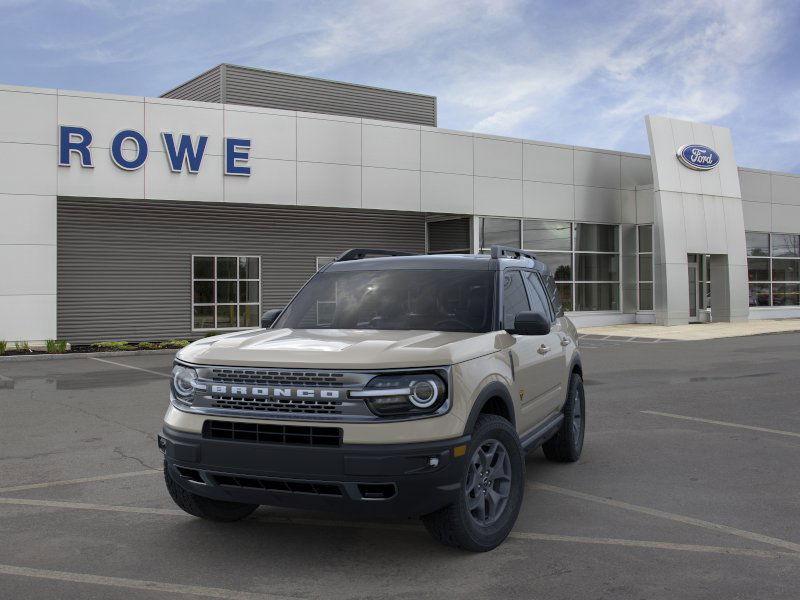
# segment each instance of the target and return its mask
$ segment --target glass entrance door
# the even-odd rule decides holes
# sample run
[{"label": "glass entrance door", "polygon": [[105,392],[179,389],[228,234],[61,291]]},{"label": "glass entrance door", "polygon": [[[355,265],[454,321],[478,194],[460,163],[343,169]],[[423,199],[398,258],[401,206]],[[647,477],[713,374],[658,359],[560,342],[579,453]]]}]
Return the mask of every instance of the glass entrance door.
[{"label": "glass entrance door", "polygon": [[689,304],[689,323],[695,323],[700,321],[700,316],[699,305],[700,297],[699,274],[698,255],[694,254],[689,254],[687,258],[688,268]]}]

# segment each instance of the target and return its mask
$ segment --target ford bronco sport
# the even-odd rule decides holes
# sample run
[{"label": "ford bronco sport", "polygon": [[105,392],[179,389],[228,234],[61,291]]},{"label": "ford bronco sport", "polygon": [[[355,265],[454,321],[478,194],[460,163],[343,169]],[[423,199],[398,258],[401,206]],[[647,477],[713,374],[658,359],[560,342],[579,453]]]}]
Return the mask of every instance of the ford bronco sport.
[{"label": "ford bronco sport", "polygon": [[541,445],[548,460],[576,462],[583,448],[585,403],[576,330],[563,313],[555,283],[546,265],[521,250],[495,246],[489,255],[413,255],[366,249],[349,250],[313,276],[284,309],[265,312],[259,329],[229,333],[196,341],[177,353],[172,376],[170,402],[158,442],[165,456],[165,483],[176,504],[191,515],[229,522],[246,517],[261,504],[324,510],[342,510],[375,517],[420,516],[429,532],[442,543],[473,551],[488,551],[503,542],[515,523],[525,492],[525,453]]}]

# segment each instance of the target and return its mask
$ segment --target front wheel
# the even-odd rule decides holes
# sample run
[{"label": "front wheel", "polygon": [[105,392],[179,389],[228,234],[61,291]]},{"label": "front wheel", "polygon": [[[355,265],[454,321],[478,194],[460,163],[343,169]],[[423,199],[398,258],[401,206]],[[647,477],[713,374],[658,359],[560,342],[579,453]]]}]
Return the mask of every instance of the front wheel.
[{"label": "front wheel", "polygon": [[167,489],[174,502],[183,510],[191,515],[213,521],[230,522],[240,520],[248,516],[257,509],[259,505],[216,500],[204,497],[185,490],[172,477],[165,461],[164,466],[164,476]]},{"label": "front wheel", "polygon": [[508,421],[498,416],[484,415],[478,419],[467,454],[470,459],[462,476],[460,497],[455,503],[436,512],[422,517],[423,523],[431,535],[443,544],[475,552],[492,550],[503,542],[515,524],[523,499],[525,483],[525,466],[523,452],[516,431]]},{"label": "front wheel", "polygon": [[583,445],[585,429],[585,397],[582,379],[578,373],[573,373],[570,379],[567,399],[563,411],[564,419],[557,433],[542,446],[546,458],[555,462],[576,462],[580,457]]}]

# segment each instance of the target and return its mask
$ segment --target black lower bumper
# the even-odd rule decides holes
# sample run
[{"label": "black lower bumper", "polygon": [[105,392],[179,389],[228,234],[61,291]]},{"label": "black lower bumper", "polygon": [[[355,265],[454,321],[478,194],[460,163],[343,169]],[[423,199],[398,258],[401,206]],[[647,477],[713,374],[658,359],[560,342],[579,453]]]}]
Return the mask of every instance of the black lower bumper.
[{"label": "black lower bumper", "polygon": [[469,436],[439,442],[377,445],[343,445],[339,447],[321,447],[258,443],[212,439],[164,427],[158,443],[165,455],[165,465],[173,479],[186,490],[212,499],[318,510],[329,510],[378,517],[403,517],[427,514],[452,503],[458,495],[466,456],[455,457],[452,449],[469,443]]}]

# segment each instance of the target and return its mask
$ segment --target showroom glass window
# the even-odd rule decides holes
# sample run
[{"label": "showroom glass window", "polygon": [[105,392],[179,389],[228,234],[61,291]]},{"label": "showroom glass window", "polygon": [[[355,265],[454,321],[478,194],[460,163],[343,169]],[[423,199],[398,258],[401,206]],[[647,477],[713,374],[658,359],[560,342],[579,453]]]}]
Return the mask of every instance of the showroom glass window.
[{"label": "showroom glass window", "polygon": [[800,235],[779,233],[746,232],[746,241],[748,261],[749,295],[749,303],[751,307],[767,307],[796,306],[800,305]]},{"label": "showroom glass window", "polygon": [[620,280],[619,231],[617,225],[609,225],[526,219],[480,218],[480,244],[482,252],[488,252],[492,244],[499,244],[523,248],[534,253],[537,258],[548,265],[555,278],[563,307],[565,311],[620,311]]},{"label": "showroom glass window", "polygon": [[652,225],[640,225],[637,229],[637,263],[638,274],[637,278],[638,282],[638,309],[642,311],[653,311],[653,230]]},{"label": "showroom glass window", "polygon": [[259,323],[261,308],[261,271],[260,256],[193,256],[192,261],[192,330],[216,330],[257,327]]}]

